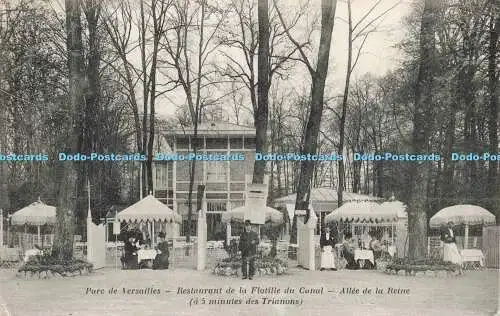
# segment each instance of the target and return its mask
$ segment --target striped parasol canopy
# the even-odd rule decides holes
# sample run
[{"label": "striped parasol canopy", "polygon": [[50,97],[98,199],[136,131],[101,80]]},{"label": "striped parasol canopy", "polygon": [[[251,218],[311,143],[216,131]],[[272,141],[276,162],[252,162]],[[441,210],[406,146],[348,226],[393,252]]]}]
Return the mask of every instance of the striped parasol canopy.
[{"label": "striped parasol canopy", "polygon": [[343,222],[366,223],[386,223],[395,222],[400,218],[402,214],[400,210],[401,206],[391,204],[397,202],[388,202],[384,205],[381,205],[375,202],[366,201],[364,202],[349,202],[343,205],[339,208],[333,211],[325,217],[325,222],[329,223],[334,222]]},{"label": "striped parasol canopy", "polygon": [[148,196],[118,213],[117,216],[117,220],[120,222],[159,222],[170,222],[181,223],[181,216],[176,212],[171,209],[166,205],[157,199],[152,195],[148,195]]}]

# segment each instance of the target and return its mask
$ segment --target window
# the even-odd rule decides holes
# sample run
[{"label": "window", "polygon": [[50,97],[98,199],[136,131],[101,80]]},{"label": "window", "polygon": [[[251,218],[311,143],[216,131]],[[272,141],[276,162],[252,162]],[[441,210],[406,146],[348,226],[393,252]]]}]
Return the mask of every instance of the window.
[{"label": "window", "polygon": [[177,137],[176,142],[176,148],[179,149],[188,149],[189,147],[189,138],[187,137]]},{"label": "window", "polygon": [[231,149],[243,149],[243,138],[231,138],[230,141],[230,145]]},{"label": "window", "polygon": [[207,161],[206,165],[207,169],[207,182],[226,182],[227,180],[227,163],[224,161]]},{"label": "window", "polygon": [[227,139],[228,138],[206,138],[206,148],[209,149],[227,149],[228,144]]},{"label": "window", "polygon": [[246,138],[245,136],[244,143],[245,149],[255,149],[256,147],[256,139],[254,138]]},{"label": "window", "polygon": [[168,188],[168,168],[167,164],[163,163],[157,163],[155,164],[156,178],[156,188],[159,189],[164,189]]}]

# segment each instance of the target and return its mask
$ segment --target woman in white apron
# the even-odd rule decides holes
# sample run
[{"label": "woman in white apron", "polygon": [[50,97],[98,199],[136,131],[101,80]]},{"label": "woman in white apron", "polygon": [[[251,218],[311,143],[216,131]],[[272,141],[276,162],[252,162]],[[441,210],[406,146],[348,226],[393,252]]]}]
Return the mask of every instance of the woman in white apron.
[{"label": "woman in white apron", "polygon": [[334,254],[335,244],[335,240],[334,236],[330,232],[329,226],[325,228],[320,238],[321,256],[321,265],[320,270],[322,271],[326,269],[336,271],[335,261]]},{"label": "woman in white apron", "polygon": [[462,265],[462,258],[460,253],[456,244],[455,234],[453,230],[453,222],[448,222],[448,227],[444,229],[441,236],[441,240],[443,241],[443,260],[457,264]]}]

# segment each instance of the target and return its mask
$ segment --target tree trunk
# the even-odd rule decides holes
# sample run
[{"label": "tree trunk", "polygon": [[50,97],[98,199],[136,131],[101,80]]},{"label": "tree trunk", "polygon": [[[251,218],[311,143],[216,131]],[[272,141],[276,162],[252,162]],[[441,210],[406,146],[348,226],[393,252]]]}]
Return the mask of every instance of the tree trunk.
[{"label": "tree trunk", "polygon": [[[324,94],[325,84],[328,72],[329,58],[330,54],[332,34],[337,1],[331,0],[322,0],[322,8],[321,31],[316,70],[310,73],[312,77],[311,100],[311,106],[305,132],[301,154],[306,155],[312,155],[316,154],[318,143],[318,136],[320,128],[324,105]],[[297,191],[295,210],[307,210],[306,221],[309,219],[309,203],[311,187],[311,182],[314,169],[314,161],[310,160],[303,160],[300,165],[300,172]],[[296,235],[294,237],[296,241]]]},{"label": "tree trunk", "polygon": [[[499,83],[496,68],[498,64],[498,43],[500,28],[500,11],[498,2],[492,1],[492,12],[491,17],[488,60],[489,97],[489,145],[490,149],[489,152],[493,153],[498,152],[499,145],[498,134],[498,122],[499,118],[498,101],[498,85]],[[490,202],[488,203],[493,211],[495,211],[497,222],[500,221],[500,209],[496,198],[498,198],[500,193],[500,182],[498,179],[498,175],[499,161],[489,161],[488,174],[488,197]]]},{"label": "tree trunk", "polygon": [[[339,124],[339,139],[338,154],[343,155],[345,136],[345,124],[349,89],[351,73],[352,73],[352,60],[353,28],[352,23],[351,4],[351,0],[347,0],[348,10],[348,24],[349,28],[348,35],[348,56],[346,77],[345,82],[344,93],[342,103],[342,111]],[[343,195],[345,176],[344,163],[343,159],[338,161],[338,176],[339,176],[338,180],[339,182],[337,192],[337,206],[341,208],[343,201]]]},{"label": "tree trunk", "polygon": [[[66,8],[66,22],[68,62],[70,81],[69,80],[70,96],[68,111],[70,118],[73,122],[72,127],[76,130],[70,131],[69,136],[59,141],[66,152],[76,152],[75,137],[78,133],[75,114],[80,112],[84,104],[84,98],[85,82],[83,48],[82,39],[81,12],[79,1],[73,0],[66,0],[65,4]],[[64,262],[72,259],[73,255],[74,227],[75,211],[76,204],[75,201],[77,176],[74,164],[69,162],[58,162],[56,169],[57,201],[55,239],[53,249],[54,253],[60,261]]]},{"label": "tree trunk", "polygon": [[[256,153],[267,153],[267,140],[269,85],[269,38],[270,34],[269,23],[269,7],[268,0],[258,0],[258,13],[259,35],[258,60],[258,103],[257,112],[255,115],[256,141]],[[253,177],[252,183],[264,183],[264,180],[266,164],[266,160],[255,160],[254,164]]]},{"label": "tree trunk", "polygon": [[[148,77],[146,51],[146,23],[145,18],[144,5],[143,1],[140,1],[140,11],[141,25],[140,29],[141,33],[141,56],[143,93],[143,107],[142,130],[142,138],[143,150],[142,154],[147,155],[148,133],[148,113],[149,89],[150,87]],[[147,175],[149,171],[148,166],[148,160],[142,163],[142,195],[145,196],[147,195],[150,188],[148,188],[148,179]]]},{"label": "tree trunk", "polygon": [[[476,152],[477,146],[476,119],[476,106],[474,98],[474,88],[472,84],[474,77],[474,72],[469,63],[460,73],[458,77],[459,83],[459,95],[460,101],[463,105],[465,110],[464,143],[464,152]],[[476,161],[468,161],[465,165],[466,175],[468,179],[465,193],[467,200],[466,202],[471,203],[477,199],[478,195],[478,169]]]},{"label": "tree trunk", "polygon": [[441,189],[441,195],[442,201],[440,207],[444,207],[448,205],[452,202],[454,195],[454,177],[455,165],[453,161],[451,161],[451,156],[455,142],[456,116],[456,102],[452,101],[450,107],[451,111],[450,112],[448,125],[446,129],[445,142],[444,159],[444,165],[441,180],[442,178]]},{"label": "tree trunk", "polygon": [[[429,141],[432,127],[428,122],[431,116],[432,102],[432,86],[434,77],[435,63],[435,40],[436,12],[437,1],[433,0],[425,0],[425,4],[422,16],[420,35],[420,49],[419,68],[415,93],[415,106],[413,122],[413,126],[412,145],[414,153],[423,153],[430,151]],[[409,244],[409,255],[410,259],[420,259],[426,257],[427,247],[427,231],[428,189],[429,165],[428,161],[421,163],[416,163],[411,165],[409,189],[410,193],[408,216]]]}]

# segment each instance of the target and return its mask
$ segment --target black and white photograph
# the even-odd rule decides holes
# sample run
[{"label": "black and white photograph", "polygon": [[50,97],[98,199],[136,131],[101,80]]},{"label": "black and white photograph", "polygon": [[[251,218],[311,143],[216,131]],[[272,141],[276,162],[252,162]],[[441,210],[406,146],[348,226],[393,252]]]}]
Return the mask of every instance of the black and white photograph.
[{"label": "black and white photograph", "polygon": [[500,287],[500,2],[496,0],[0,0],[0,316],[109,316],[266,315],[279,316],[326,315],[499,315]]}]

